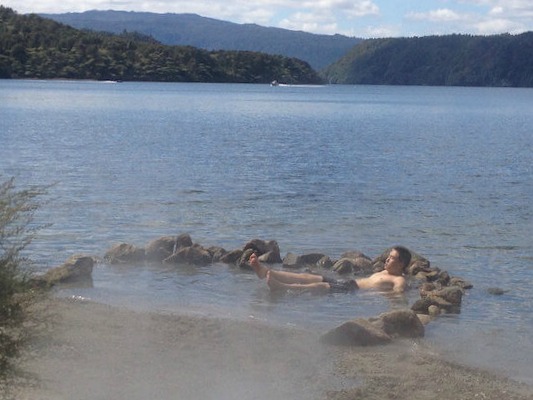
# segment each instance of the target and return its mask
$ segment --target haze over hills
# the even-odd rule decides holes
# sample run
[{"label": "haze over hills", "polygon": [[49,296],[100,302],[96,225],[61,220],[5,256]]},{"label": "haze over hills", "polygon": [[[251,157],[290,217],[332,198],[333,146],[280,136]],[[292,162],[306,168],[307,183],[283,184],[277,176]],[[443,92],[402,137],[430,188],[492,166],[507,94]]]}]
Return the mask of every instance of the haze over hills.
[{"label": "haze over hills", "polygon": [[79,29],[87,29],[117,33],[121,33],[125,30],[129,32],[138,32],[152,37],[164,44],[171,45],[188,45],[208,50],[247,50],[298,58],[307,62],[316,70],[320,70],[338,60],[363,39],[337,35],[322,35],[270,27],[265,27],[254,24],[240,24],[204,17],[194,14],[161,14],[142,12],[110,11],[98,11],[94,10],[81,13],[45,14],[40,15],[69,25]]}]

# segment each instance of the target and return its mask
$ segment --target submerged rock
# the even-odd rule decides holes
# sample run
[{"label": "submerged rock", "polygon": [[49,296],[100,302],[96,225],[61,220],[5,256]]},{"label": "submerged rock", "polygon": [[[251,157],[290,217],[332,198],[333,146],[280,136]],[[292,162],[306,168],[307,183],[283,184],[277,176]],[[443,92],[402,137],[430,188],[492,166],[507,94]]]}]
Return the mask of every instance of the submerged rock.
[{"label": "submerged rock", "polygon": [[490,287],[492,288],[488,288],[487,291],[489,294],[498,296],[501,295],[502,295],[509,291],[501,288],[495,287]]}]

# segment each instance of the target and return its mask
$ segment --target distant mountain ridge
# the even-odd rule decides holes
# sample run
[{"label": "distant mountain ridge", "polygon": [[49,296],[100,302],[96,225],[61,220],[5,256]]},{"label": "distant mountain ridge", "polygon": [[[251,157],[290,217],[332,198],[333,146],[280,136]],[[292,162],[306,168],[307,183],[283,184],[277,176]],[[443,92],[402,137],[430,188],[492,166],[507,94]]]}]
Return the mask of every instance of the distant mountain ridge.
[{"label": "distant mountain ridge", "polygon": [[126,81],[191,82],[242,83],[269,83],[275,79],[283,83],[298,84],[317,84],[323,81],[307,62],[294,58],[249,51],[210,51],[190,46],[163,45],[154,39],[136,32],[117,34],[78,29],[34,14],[20,15],[13,10],[0,5],[0,79],[80,79]]},{"label": "distant mountain ridge", "polygon": [[363,39],[337,35],[322,35],[270,27],[265,27],[254,24],[240,24],[204,17],[194,14],[159,14],[146,12],[106,11],[93,10],[81,13],[45,14],[40,15],[77,28],[118,33],[134,31],[151,36],[162,43],[170,45],[188,45],[208,50],[247,50],[298,58],[309,63],[315,70],[319,70],[337,61]]},{"label": "distant mountain ridge", "polygon": [[533,31],[516,35],[505,34],[491,36],[453,35],[404,38],[370,39],[353,48],[347,55],[321,72],[324,78],[331,83],[348,84],[412,85],[457,86],[533,87]]}]

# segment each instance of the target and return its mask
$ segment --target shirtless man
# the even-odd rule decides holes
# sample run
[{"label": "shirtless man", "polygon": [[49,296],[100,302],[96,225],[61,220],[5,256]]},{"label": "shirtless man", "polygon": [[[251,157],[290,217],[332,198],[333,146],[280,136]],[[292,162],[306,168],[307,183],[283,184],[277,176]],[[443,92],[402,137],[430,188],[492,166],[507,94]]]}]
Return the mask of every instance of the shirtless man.
[{"label": "shirtless man", "polygon": [[307,273],[299,273],[270,269],[260,263],[255,254],[250,255],[249,264],[260,279],[266,278],[267,283],[271,290],[283,290],[309,291],[317,293],[338,292],[348,292],[358,289],[370,289],[391,290],[395,292],[404,292],[406,285],[406,281],[403,275],[404,270],[410,264],[411,254],[407,249],[401,246],[394,246],[390,252],[388,257],[385,262],[385,270],[375,273],[368,277],[349,280],[345,281],[341,281],[315,274]]}]

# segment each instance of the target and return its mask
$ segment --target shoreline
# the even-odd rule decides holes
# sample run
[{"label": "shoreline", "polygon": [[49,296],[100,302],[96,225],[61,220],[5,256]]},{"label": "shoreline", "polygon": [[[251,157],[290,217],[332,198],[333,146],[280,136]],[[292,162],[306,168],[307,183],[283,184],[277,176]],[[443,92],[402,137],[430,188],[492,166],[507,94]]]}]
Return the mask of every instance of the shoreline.
[{"label": "shoreline", "polygon": [[53,317],[44,332],[32,342],[20,363],[18,375],[0,391],[1,399],[77,400],[106,398],[131,400],[153,398],[162,399],[264,399],[281,398],[293,400],[316,399],[336,400],[385,398],[422,400],[438,398],[442,400],[469,398],[525,400],[533,397],[533,387],[478,369],[447,361],[420,340],[399,340],[386,346],[366,347],[333,347],[317,341],[322,332],[273,326],[251,319],[247,321],[179,314],[134,311],[89,301],[53,298],[48,300],[47,311]]}]

